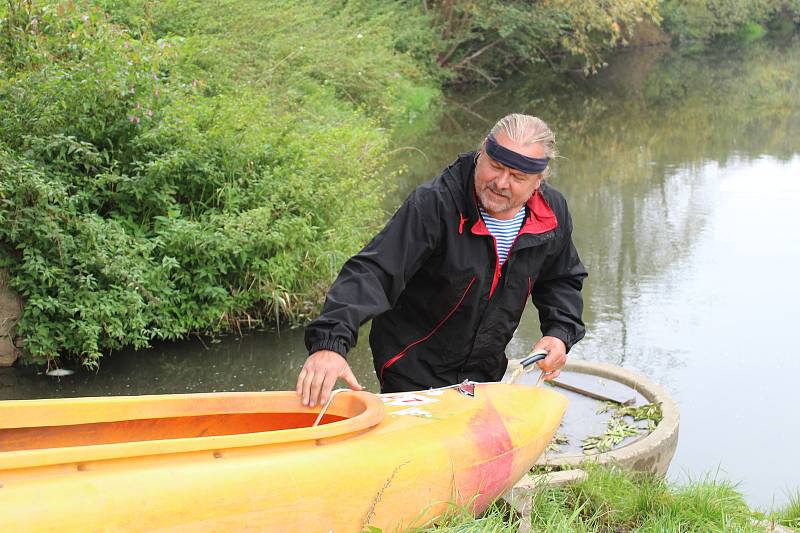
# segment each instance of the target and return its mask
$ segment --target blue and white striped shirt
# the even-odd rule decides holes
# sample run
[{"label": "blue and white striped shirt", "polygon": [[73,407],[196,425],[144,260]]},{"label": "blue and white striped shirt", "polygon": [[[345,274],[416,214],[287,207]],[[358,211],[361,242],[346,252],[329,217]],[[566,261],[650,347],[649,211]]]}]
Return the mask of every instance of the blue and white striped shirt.
[{"label": "blue and white striped shirt", "polygon": [[488,231],[494,236],[496,243],[498,257],[501,265],[505,263],[510,249],[520,230],[525,217],[525,206],[523,205],[519,212],[512,219],[506,220],[502,220],[492,217],[480,206],[480,212]]}]

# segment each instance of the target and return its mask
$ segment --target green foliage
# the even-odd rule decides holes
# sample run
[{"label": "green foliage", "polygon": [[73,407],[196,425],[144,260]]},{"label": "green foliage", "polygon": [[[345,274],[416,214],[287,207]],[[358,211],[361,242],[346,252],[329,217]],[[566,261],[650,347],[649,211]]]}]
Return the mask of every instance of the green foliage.
[{"label": "green foliage", "polygon": [[760,38],[765,32],[763,25],[777,17],[797,19],[800,14],[800,4],[794,0],[662,0],[659,9],[663,17],[663,26],[666,31],[682,40],[708,40],[721,36],[732,36],[743,42],[748,42]]},{"label": "green foliage", "polygon": [[[530,518],[532,531],[549,532],[602,532],[635,531],[726,532],[730,531],[747,532],[764,531],[757,523],[757,514],[750,510],[739,493],[728,482],[711,480],[694,481],[682,486],[672,486],[659,477],[625,471],[615,467],[587,464],[584,468],[588,475],[586,480],[570,486],[558,488],[543,488],[534,491]],[[476,519],[465,513],[448,517],[443,523],[427,530],[432,532],[481,531],[516,531],[520,524],[515,520],[509,520],[498,507],[493,507],[482,517]]]},{"label": "green foliage", "polygon": [[[613,449],[629,437],[637,435],[641,432],[649,433],[653,431],[663,416],[660,404],[650,403],[639,406],[624,406],[614,403],[606,402],[598,412],[611,412],[611,416],[607,421],[607,427],[605,433],[598,435],[588,436],[582,441],[581,446],[585,453],[593,452],[605,452]],[[636,425],[630,422],[645,422],[644,426],[640,424]]]},{"label": "green foliage", "polygon": [[729,482],[712,480],[691,481],[683,486],[670,486],[660,477],[627,472],[617,468],[587,466],[588,479],[571,487],[563,489],[572,505],[583,507],[582,518],[595,530],[612,531],[620,529],[647,531],[755,531],[759,529],[754,522],[755,515],[746,504],[741,494]]},{"label": "green foliage", "polygon": [[436,521],[436,525],[431,527],[419,529],[411,531],[445,533],[470,533],[474,532],[489,533],[515,533],[518,529],[518,523],[507,519],[502,508],[497,505],[493,505],[481,516],[476,518],[468,507],[455,507]]},{"label": "green foliage", "polygon": [[789,501],[783,509],[778,513],[777,522],[782,525],[788,527],[798,530],[800,530],[800,490],[798,490],[790,497]]},{"label": "green foliage", "polygon": [[749,43],[757,40],[763,37],[766,33],[766,28],[760,24],[751,21],[747,21],[739,26],[735,34],[736,39],[744,43]]},{"label": "green foliage", "polygon": [[428,43],[436,55],[436,64],[458,80],[492,80],[517,65],[533,62],[548,62],[553,66],[560,64],[560,68],[578,68],[586,72],[592,72],[603,63],[602,52],[625,42],[631,29],[645,17],[658,21],[657,0],[623,0],[612,2],[581,2],[570,0],[531,2],[519,0],[495,0],[478,2],[470,0],[439,0],[422,3],[438,38]]},{"label": "green foliage", "polygon": [[[397,6],[376,0],[313,2],[302,0],[261,2],[226,0],[219,2],[165,0],[160,2],[145,0],[102,0],[113,19],[159,39],[171,35],[184,35],[197,67],[202,69],[209,91],[216,92],[245,84],[269,91],[272,96],[279,97],[281,92],[269,89],[287,89],[289,98],[301,95],[313,84],[332,89],[343,104],[351,103],[388,126],[411,118],[438,96],[438,91],[424,82],[425,74],[403,50],[402,35],[397,35],[397,19],[402,16],[406,28],[415,28]],[[423,102],[408,101],[408,92],[424,95]]]},{"label": "green foliage", "polygon": [[726,35],[744,44],[761,38],[765,33],[765,25],[776,19],[792,19],[800,23],[800,3],[796,0],[621,0],[610,2],[584,2],[572,0],[539,1],[509,0],[429,0],[424,2],[405,2],[406,10],[415,21],[421,16],[427,19],[432,32],[421,34],[418,23],[412,25],[417,46],[408,46],[408,51],[446,80],[492,82],[521,65],[543,63],[556,70],[579,70],[586,74],[593,73],[606,64],[604,58],[611,49],[626,45],[642,20],[652,21],[680,40],[706,40]]},{"label": "green foliage", "polygon": [[65,354],[76,356],[87,366],[96,366],[103,352],[128,346],[144,347],[153,339],[173,339],[191,332],[237,327],[240,320],[300,321],[313,310],[340,264],[370,236],[382,215],[381,201],[387,185],[378,180],[391,131],[423,114],[439,95],[408,55],[397,51],[391,38],[391,10],[370,11],[371,2],[352,3],[340,10],[307,2],[229,2],[224,6],[202,2],[105,1],[100,3],[10,1],[0,13],[0,267],[9,268],[12,286],[27,300],[18,331],[25,339],[26,360],[43,363]]}]

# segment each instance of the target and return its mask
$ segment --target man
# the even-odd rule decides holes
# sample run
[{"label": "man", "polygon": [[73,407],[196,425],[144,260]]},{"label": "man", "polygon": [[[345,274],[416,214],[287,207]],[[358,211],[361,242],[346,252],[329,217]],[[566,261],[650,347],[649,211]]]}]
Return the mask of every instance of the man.
[{"label": "man", "polygon": [[533,347],[549,353],[539,364],[549,380],[558,376],[571,346],[583,337],[581,287],[586,274],[571,239],[572,222],[563,196],[543,181],[549,161],[556,155],[554,135],[542,120],[528,115],[512,114],[498,121],[477,152],[463,154],[438,177],[416,188],[379,234],[359,253],[346,262],[328,294],[321,316],[308,325],[304,338],[310,354],[298,378],[297,389],[304,405],[312,406],[326,402],[338,377],[355,390],[361,389],[345,358],[349,349],[356,343],[359,325],[374,317],[369,339],[382,392],[417,390],[459,383],[465,379],[481,382],[500,380],[508,364],[504,350],[518,325],[529,294],[538,310],[543,336]]}]

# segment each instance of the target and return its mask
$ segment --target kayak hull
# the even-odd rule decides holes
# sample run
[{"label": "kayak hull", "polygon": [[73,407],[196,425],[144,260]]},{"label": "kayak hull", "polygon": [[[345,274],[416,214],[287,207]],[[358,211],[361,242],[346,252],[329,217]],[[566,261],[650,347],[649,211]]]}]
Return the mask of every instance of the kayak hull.
[{"label": "kayak hull", "polygon": [[[400,530],[424,524],[457,506],[480,512],[526,474],[549,442],[567,406],[563,396],[548,389],[500,384],[476,385],[474,398],[452,389],[376,396],[368,393],[344,392],[331,401],[327,423],[309,428],[316,412],[301,406],[294,393],[244,393],[116,398],[117,406],[108,407],[109,399],[77,399],[0,402],[0,415],[36,407],[24,415],[34,421],[49,412],[48,425],[21,427],[22,420],[3,422],[0,434],[0,530],[9,531],[362,531],[368,524],[386,530]],[[205,420],[246,413],[263,415],[266,409],[275,419],[305,415],[303,426],[248,432],[246,422],[232,432]],[[159,439],[159,424],[168,419],[184,424],[163,429],[171,437]],[[167,414],[154,408],[167,400],[175,404]],[[38,433],[48,436],[43,443],[32,437]],[[25,448],[25,438],[36,445]],[[105,443],[92,444],[94,436]],[[47,440],[60,444],[48,448]]]}]

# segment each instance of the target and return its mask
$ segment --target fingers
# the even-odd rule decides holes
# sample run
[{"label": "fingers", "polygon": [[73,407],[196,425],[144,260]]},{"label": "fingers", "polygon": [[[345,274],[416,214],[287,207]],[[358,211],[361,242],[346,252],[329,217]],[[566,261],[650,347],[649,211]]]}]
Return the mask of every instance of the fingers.
[{"label": "fingers", "polygon": [[[337,380],[340,376],[352,390],[362,390],[361,386],[347,363],[343,361],[344,367],[338,374],[335,370],[327,369],[320,391],[319,403],[323,404],[328,401],[332,390]],[[311,406],[313,407],[313,402]]]},{"label": "fingers", "polygon": [[552,354],[537,363],[540,369],[545,372],[552,372],[558,370],[562,367],[565,360],[562,362],[556,354]]},{"label": "fingers", "polygon": [[304,365],[298,377],[297,383],[296,386],[296,393],[301,396],[302,396],[303,390],[303,385],[305,377],[307,373],[306,369]]},{"label": "fingers", "polygon": [[349,387],[353,390],[363,390],[363,388],[358,382],[349,365],[347,365],[341,377]]},{"label": "fingers", "polygon": [[566,362],[566,354],[562,353],[552,352],[544,359],[538,363],[541,369],[547,372],[552,372],[562,369]]},{"label": "fingers", "polygon": [[303,405],[308,406],[310,405],[311,389],[313,381],[314,375],[314,371],[307,371],[303,381],[302,391],[301,392],[302,398],[301,400]]},{"label": "fingers", "polygon": [[297,394],[301,396],[303,406],[312,407],[327,402],[336,381],[341,376],[352,390],[363,390],[355,377],[345,359],[338,353],[326,350],[320,350],[309,356],[299,374],[296,389]]},{"label": "fingers", "polygon": [[554,379],[566,363],[566,346],[563,341],[555,337],[545,336],[536,343],[533,349],[544,349],[549,353],[543,360],[538,363],[540,369],[547,373],[545,377],[546,380]]},{"label": "fingers", "polygon": [[334,372],[329,372],[325,374],[325,376],[321,388],[319,401],[320,405],[324,405],[329,399],[333,388],[336,382],[337,377]]},{"label": "fingers", "polygon": [[545,381],[553,380],[559,376],[561,372],[561,370],[556,370],[554,371],[545,373],[544,378]]},{"label": "fingers", "polygon": [[320,401],[322,394],[322,387],[326,377],[327,372],[316,372],[312,381],[308,407],[315,407]]}]

